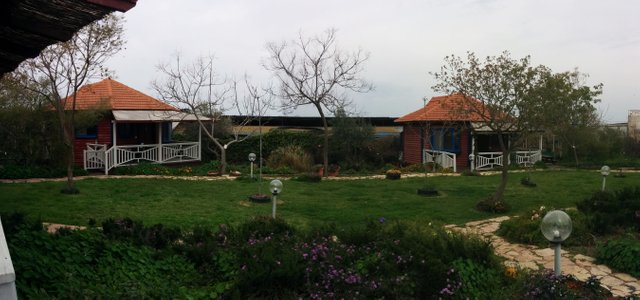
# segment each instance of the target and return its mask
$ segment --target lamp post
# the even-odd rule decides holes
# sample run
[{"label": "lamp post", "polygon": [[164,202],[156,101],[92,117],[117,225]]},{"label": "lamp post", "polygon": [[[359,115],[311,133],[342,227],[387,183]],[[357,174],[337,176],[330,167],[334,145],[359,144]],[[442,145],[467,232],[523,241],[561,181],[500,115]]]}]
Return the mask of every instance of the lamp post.
[{"label": "lamp post", "polygon": [[254,153],[250,153],[248,156],[248,158],[250,162],[250,177],[253,178],[253,164],[256,159],[256,154]]},{"label": "lamp post", "polygon": [[606,179],[606,178],[610,173],[610,167],[606,165],[604,165],[600,170],[601,175],[603,176],[602,187],[602,191],[605,191]]},{"label": "lamp post", "polygon": [[540,227],[543,234],[554,246],[554,267],[555,275],[557,276],[561,275],[560,255],[561,249],[561,243],[568,238],[572,230],[572,225],[571,218],[564,212],[559,210],[555,210],[547,213],[542,220]]},{"label": "lamp post", "polygon": [[283,185],[281,181],[277,179],[270,181],[270,190],[272,194],[272,216],[274,220],[276,217],[276,209],[277,195],[282,192]]}]

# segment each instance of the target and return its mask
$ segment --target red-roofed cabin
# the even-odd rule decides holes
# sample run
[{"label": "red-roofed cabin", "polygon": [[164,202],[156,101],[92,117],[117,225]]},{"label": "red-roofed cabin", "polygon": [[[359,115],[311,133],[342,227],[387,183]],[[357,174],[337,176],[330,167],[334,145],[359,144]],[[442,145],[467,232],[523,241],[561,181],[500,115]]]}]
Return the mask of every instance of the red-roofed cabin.
[{"label": "red-roofed cabin", "polygon": [[[471,113],[461,114],[457,108],[461,105],[472,106],[483,106],[481,102],[458,93],[449,95],[433,97],[424,107],[393,121],[403,125],[403,134],[402,138],[403,150],[403,161],[410,164],[434,162],[445,168],[451,169],[455,172],[459,169],[466,169],[477,170],[490,169],[502,165],[504,160],[498,141],[497,135],[483,125],[483,118],[478,114],[471,111],[481,111],[481,109],[468,109]],[[517,151],[515,159],[518,164],[532,164],[542,159],[540,149],[533,151]],[[507,158],[507,163],[511,162]]]},{"label": "red-roofed cabin", "polygon": [[[193,142],[178,142],[170,140],[172,130],[178,122],[197,120],[194,115],[183,113],[176,108],[136,90],[110,78],[101,81],[83,86],[78,90],[75,104],[76,110],[92,110],[105,111],[104,118],[94,127],[76,129],[74,149],[75,163],[87,169],[104,169],[106,175],[114,167],[146,161],[154,163],[166,163],[196,161],[201,160],[201,141]],[[70,98],[66,103],[66,108],[71,110],[73,102]]]}]

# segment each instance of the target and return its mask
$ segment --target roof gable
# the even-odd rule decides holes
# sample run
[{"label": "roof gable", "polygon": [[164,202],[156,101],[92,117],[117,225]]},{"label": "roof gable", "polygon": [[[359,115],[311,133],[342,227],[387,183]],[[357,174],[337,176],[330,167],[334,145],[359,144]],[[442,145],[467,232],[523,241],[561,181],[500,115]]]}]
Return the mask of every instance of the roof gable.
[{"label": "roof gable", "polygon": [[[76,94],[76,110],[104,109],[107,110],[166,110],[177,111],[178,109],[172,106],[123,84],[110,78],[107,78],[103,80],[92,84],[88,84],[81,87]],[[66,102],[65,109],[70,110],[73,102],[70,95]]]},{"label": "roof gable", "polygon": [[456,93],[446,96],[438,96],[431,98],[427,104],[424,107],[397,119],[393,122],[399,123],[412,122],[421,122],[454,121],[458,122],[469,121],[476,122],[484,120],[478,112],[470,112],[464,115],[457,111],[459,107],[479,106],[475,111],[481,111],[483,105],[479,100],[465,96],[461,93]]}]

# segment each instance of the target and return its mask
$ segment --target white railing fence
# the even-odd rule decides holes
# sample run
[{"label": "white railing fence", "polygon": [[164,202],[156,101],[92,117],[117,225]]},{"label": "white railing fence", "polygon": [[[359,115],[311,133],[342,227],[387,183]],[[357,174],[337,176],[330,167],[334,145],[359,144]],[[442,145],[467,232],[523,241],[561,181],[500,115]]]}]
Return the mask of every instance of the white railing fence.
[{"label": "white railing fence", "polygon": [[537,162],[542,160],[542,154],[540,150],[536,150],[534,151],[517,151],[515,154],[516,158],[516,162],[518,165],[525,166],[529,166],[534,164]]},{"label": "white railing fence", "polygon": [[17,293],[15,283],[16,276],[10,255],[8,247],[2,225],[0,220],[0,299],[8,299],[10,300],[17,299]]},{"label": "white railing fence", "polygon": [[107,149],[106,145],[88,144],[86,150],[84,150],[84,169],[104,169],[106,175],[110,169],[120,166],[137,163],[143,161],[147,161],[153,163],[164,163],[183,162],[198,161],[201,159],[200,154],[200,143],[196,142],[180,142],[182,143],[162,144],[153,144],[129,145],[117,146]]},{"label": "white railing fence", "polygon": [[425,163],[432,162],[438,164],[442,167],[446,169],[451,169],[455,172],[457,172],[456,159],[456,154],[454,153],[444,151],[432,150],[424,150],[423,155],[423,160]]},{"label": "white railing fence", "polygon": [[[483,170],[492,169],[504,165],[504,158],[502,152],[479,152],[475,157],[475,169],[479,170]],[[534,150],[530,151],[517,151],[514,153],[516,160],[516,164],[523,166],[529,166],[534,164],[538,161],[542,161],[542,155],[540,150]],[[506,164],[510,164],[512,162],[508,156]]]},{"label": "white railing fence", "polygon": [[478,170],[482,170],[495,168],[497,166],[503,166],[503,157],[502,152],[479,152],[475,159],[475,164],[476,162],[475,169]]}]

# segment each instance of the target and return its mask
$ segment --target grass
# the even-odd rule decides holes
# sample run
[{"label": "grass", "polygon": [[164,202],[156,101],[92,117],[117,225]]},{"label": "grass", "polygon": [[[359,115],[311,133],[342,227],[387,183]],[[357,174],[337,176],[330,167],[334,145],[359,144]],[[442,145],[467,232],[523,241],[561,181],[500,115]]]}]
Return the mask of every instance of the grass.
[{"label": "grass", "polygon": [[[187,228],[197,225],[213,226],[223,223],[238,223],[257,215],[271,215],[271,204],[258,204],[247,201],[248,196],[257,192],[257,183],[230,181],[200,181],[165,179],[89,179],[77,181],[81,193],[76,195],[66,195],[59,193],[62,183],[54,182],[0,184],[0,212],[20,211],[26,213],[32,218],[41,218],[44,222],[84,225],[91,219],[101,221],[107,218],[129,217],[150,224],[161,223],[166,225]],[[389,221],[397,220],[430,221],[461,224],[468,221],[498,216],[473,210],[477,201],[491,194],[499,182],[499,175],[486,176],[428,177],[428,182],[439,190],[442,196],[430,198],[417,195],[416,189],[423,186],[424,178],[409,178],[398,180],[370,179],[360,180],[326,181],[311,183],[285,180],[283,193],[278,197],[278,215],[292,224],[304,227],[326,223],[333,223],[339,226],[358,225],[382,217]],[[536,188],[526,187],[519,183],[524,173],[511,173],[505,197],[506,202],[512,207],[508,215],[516,215],[543,205],[550,207],[569,207],[601,187],[602,179],[597,171],[571,171],[547,170],[531,173],[531,179],[538,184]],[[624,178],[608,177],[607,189],[616,189],[640,183],[640,173],[631,173]],[[268,191],[268,181],[264,181],[263,191]]]}]

